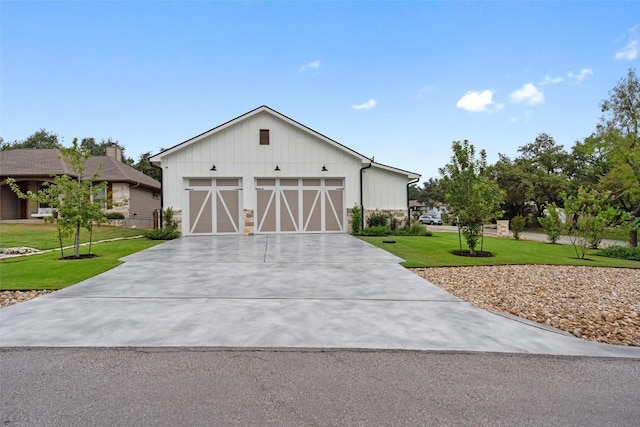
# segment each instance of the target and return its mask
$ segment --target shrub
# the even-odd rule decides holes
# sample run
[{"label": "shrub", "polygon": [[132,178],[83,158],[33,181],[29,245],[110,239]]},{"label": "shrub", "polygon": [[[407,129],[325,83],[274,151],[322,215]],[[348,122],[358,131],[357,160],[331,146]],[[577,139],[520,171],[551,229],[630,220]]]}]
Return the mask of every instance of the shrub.
[{"label": "shrub", "polygon": [[362,221],[362,210],[360,206],[356,205],[352,208],[352,234],[355,235],[360,235],[362,231],[361,229]]},{"label": "shrub", "polygon": [[385,225],[375,225],[377,226],[372,226],[364,229],[363,234],[367,236],[385,236],[389,234],[389,230],[387,226]]},{"label": "shrub", "polygon": [[397,219],[394,214],[389,214],[389,228],[391,232],[395,231],[398,227],[399,223]]},{"label": "shrub", "polygon": [[386,214],[382,212],[373,212],[367,219],[367,225],[369,228],[373,227],[382,226],[386,227],[387,225],[388,218]]},{"label": "shrub", "polygon": [[603,249],[598,252],[598,255],[608,257],[639,261],[640,261],[640,247],[620,246],[610,246],[610,247]]},{"label": "shrub", "polygon": [[119,212],[110,212],[106,213],[106,218],[109,219],[115,220],[119,219],[123,219],[125,218],[123,214]]},{"label": "shrub", "polygon": [[145,233],[145,237],[152,240],[169,240],[177,238],[180,234],[178,230],[178,223],[174,217],[174,213],[173,208],[169,207],[163,212],[163,228],[153,230]]},{"label": "shrub", "polygon": [[554,202],[547,207],[547,217],[540,217],[538,220],[542,226],[545,234],[547,235],[549,241],[554,245],[559,239],[563,230],[563,224],[557,207]]},{"label": "shrub", "polygon": [[427,232],[426,227],[419,222],[416,221],[411,223],[409,230],[409,234],[415,236],[423,236],[427,235]]},{"label": "shrub", "polygon": [[514,238],[519,241],[521,233],[525,230],[526,224],[526,219],[523,217],[518,215],[511,219],[510,226],[513,233]]},{"label": "shrub", "polygon": [[145,237],[151,240],[171,240],[179,237],[179,233],[176,231],[171,231],[165,228],[160,228],[162,229],[157,229],[149,231],[144,234]]}]

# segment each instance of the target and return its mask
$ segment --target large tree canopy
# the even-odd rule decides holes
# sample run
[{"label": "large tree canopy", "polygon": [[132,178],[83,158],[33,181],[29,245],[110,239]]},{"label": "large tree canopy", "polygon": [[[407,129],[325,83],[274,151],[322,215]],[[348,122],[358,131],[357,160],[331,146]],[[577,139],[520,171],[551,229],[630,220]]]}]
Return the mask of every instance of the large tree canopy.
[{"label": "large tree canopy", "polygon": [[[583,150],[597,157],[603,163],[607,163],[599,182],[601,189],[611,191],[622,209],[628,212],[633,220],[640,216],[640,82],[633,68],[627,73],[609,93],[609,98],[605,99],[601,104],[602,117],[595,133],[584,140]],[[637,246],[637,220],[636,225],[630,232],[630,241],[633,246]]]},{"label": "large tree canopy", "polygon": [[9,143],[5,143],[4,140],[0,141],[0,150],[4,151],[4,150],[28,148],[50,149],[57,148],[63,148],[62,145],[58,139],[58,135],[52,132],[49,132],[44,129],[40,129],[25,139],[23,140],[16,140]]}]

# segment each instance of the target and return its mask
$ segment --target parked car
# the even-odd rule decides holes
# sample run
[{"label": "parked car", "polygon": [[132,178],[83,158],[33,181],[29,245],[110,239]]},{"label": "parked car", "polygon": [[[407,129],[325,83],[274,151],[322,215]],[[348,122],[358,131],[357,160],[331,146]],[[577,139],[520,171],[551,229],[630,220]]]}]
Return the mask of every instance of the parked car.
[{"label": "parked car", "polygon": [[443,224],[440,218],[436,218],[430,215],[425,214],[421,216],[420,215],[419,222],[422,224],[437,225],[441,225]]}]

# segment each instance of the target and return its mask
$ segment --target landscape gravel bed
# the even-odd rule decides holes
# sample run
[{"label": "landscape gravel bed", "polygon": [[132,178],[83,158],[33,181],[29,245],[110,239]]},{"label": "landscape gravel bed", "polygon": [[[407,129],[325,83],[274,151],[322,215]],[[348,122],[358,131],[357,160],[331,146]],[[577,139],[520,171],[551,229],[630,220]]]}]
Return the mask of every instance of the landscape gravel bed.
[{"label": "landscape gravel bed", "polygon": [[40,296],[46,294],[53,292],[52,290],[36,290],[14,291],[7,291],[0,291],[0,307],[12,305],[17,303],[26,301]]},{"label": "landscape gravel bed", "polygon": [[505,312],[537,322],[547,324],[587,340],[619,345],[640,346],[640,269],[534,265],[497,266],[414,268],[409,270],[463,300],[489,311]]}]

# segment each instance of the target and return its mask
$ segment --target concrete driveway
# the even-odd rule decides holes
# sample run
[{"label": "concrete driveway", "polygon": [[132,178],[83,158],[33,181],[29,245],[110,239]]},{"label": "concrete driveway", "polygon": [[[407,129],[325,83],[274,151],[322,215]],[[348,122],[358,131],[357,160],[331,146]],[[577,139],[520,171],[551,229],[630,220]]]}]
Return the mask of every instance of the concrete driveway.
[{"label": "concrete driveway", "polygon": [[588,342],[546,327],[484,311],[458,299],[401,267],[399,258],[348,235],[316,235],[225,236],[181,238],[126,257],[123,265],[76,285],[25,303],[0,309],[0,346],[160,347],[166,346],[256,348],[335,348],[464,351],[627,357],[640,358],[640,349],[613,346]]}]

